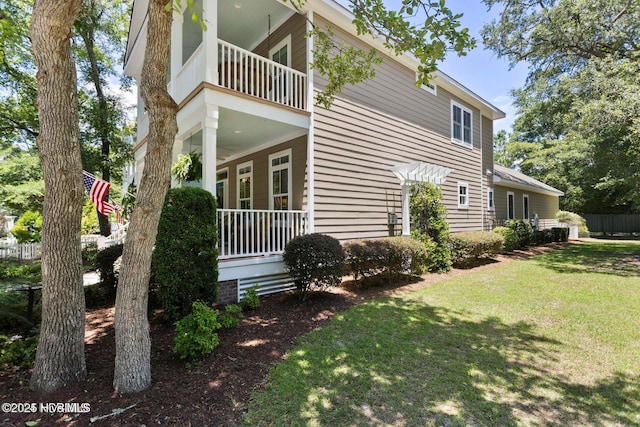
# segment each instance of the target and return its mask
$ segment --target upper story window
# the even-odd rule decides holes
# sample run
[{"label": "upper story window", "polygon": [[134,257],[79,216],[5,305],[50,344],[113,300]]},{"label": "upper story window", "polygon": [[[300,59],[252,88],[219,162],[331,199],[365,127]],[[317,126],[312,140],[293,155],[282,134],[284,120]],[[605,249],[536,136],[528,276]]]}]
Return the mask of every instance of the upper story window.
[{"label": "upper story window", "polygon": [[[424,90],[432,94],[437,96],[437,86],[434,82],[432,78],[431,81],[427,84],[422,83],[421,88]],[[418,73],[416,73],[416,82],[418,79]]]},{"label": "upper story window", "polygon": [[291,184],[291,166],[292,162],[291,155],[291,148],[269,156],[269,169],[270,209],[277,210],[286,210],[290,209]]},{"label": "upper story window", "polygon": [[237,177],[238,181],[237,190],[237,198],[238,202],[237,207],[240,209],[252,209],[253,183],[253,175],[252,171],[253,163],[254,162],[250,161],[237,166]]},{"label": "upper story window", "polygon": [[469,187],[467,183],[460,182],[459,184],[458,182],[458,208],[468,208],[469,206]]},{"label": "upper story window", "polygon": [[451,133],[453,142],[459,143],[471,147],[473,142],[472,139],[472,127],[473,119],[471,110],[468,109],[459,104],[452,101],[451,105],[452,107]]},{"label": "upper story window", "polygon": [[270,59],[279,64],[289,67],[291,67],[291,34],[284,38],[277,44],[269,50],[269,55]]}]

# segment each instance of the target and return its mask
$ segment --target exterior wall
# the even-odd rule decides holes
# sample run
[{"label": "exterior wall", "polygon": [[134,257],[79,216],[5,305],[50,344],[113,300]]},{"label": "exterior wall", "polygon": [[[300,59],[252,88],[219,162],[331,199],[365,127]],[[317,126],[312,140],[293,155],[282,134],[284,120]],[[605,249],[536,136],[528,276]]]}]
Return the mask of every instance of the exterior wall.
[{"label": "exterior wall", "polygon": [[[489,188],[493,187],[493,120],[483,116],[482,119],[482,175],[483,188],[482,201],[482,207],[484,215],[484,230],[490,230],[492,225],[495,221],[496,212],[495,209],[489,211],[488,200],[488,194]],[[495,195],[494,197],[494,207],[495,205]],[[492,173],[487,173],[488,170]]]},{"label": "exterior wall", "polygon": [[290,34],[291,36],[291,68],[302,72],[306,72],[307,66],[306,43],[306,18],[298,14],[295,14],[272,33],[268,38],[264,40],[253,49],[253,52],[264,57],[269,58],[269,49],[275,46]]},{"label": "exterior wall", "polygon": [[[481,159],[480,112],[438,86],[436,96],[414,85],[415,74],[391,58],[385,58],[385,62],[377,67],[377,75],[373,80],[345,88],[329,110],[317,107],[315,111],[315,230],[342,239],[379,237],[388,235],[387,212],[393,209],[400,215],[400,181],[389,171],[392,166],[419,161],[432,163],[453,169],[443,186],[444,198],[452,231],[483,229],[483,207],[486,202],[486,184]],[[472,128],[473,149],[451,142],[451,105],[452,99],[472,112]],[[457,186],[460,181],[469,184],[470,208],[459,210],[457,202]],[[483,133],[483,148],[492,137],[492,126],[485,119]],[[335,30],[338,36],[355,45],[362,45],[359,41]],[[314,78],[317,90],[321,90],[325,82],[317,73]],[[395,205],[386,202],[392,198],[396,201]]]},{"label": "exterior wall", "polygon": [[496,220],[500,223],[507,219],[507,192],[514,192],[515,214],[515,219],[523,219],[523,195],[526,194],[529,196],[529,213],[531,219],[536,212],[540,219],[553,219],[559,209],[559,197],[550,195],[533,192],[532,190],[523,190],[501,185],[495,185],[495,212]]},{"label": "exterior wall", "polygon": [[269,209],[269,155],[291,148],[292,152],[292,184],[291,195],[292,199],[291,210],[303,210],[303,196],[305,184],[306,164],[306,135],[236,159],[232,161],[216,165],[218,171],[228,167],[229,173],[228,179],[229,187],[229,208],[233,209],[237,208],[237,165],[253,160],[253,209]]}]

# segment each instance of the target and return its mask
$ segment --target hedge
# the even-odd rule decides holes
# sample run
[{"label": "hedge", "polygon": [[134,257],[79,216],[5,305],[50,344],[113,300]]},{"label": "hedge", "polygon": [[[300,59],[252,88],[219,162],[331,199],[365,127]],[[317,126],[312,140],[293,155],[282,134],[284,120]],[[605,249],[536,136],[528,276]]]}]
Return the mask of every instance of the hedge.
[{"label": "hedge", "polygon": [[503,244],[501,252],[505,253],[510,252],[518,248],[518,238],[516,233],[513,229],[505,227],[497,227],[492,230],[492,232],[500,235],[503,239]]},{"label": "hedge", "polygon": [[454,265],[462,265],[481,258],[490,258],[500,253],[504,242],[504,238],[500,234],[491,232],[479,231],[456,232],[450,235],[450,245],[452,261]]}]

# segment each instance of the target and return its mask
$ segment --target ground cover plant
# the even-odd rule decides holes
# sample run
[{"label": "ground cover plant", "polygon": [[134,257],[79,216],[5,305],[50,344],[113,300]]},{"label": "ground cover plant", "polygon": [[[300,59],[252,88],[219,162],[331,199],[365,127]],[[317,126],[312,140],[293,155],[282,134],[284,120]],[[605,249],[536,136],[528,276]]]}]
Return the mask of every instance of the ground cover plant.
[{"label": "ground cover plant", "polygon": [[488,269],[462,278],[443,281],[419,291],[365,303],[336,316],[328,326],[305,336],[272,371],[264,389],[254,395],[245,425],[532,425],[640,425],[640,320],[639,305],[640,243],[580,243],[531,260],[514,262],[500,268]]}]

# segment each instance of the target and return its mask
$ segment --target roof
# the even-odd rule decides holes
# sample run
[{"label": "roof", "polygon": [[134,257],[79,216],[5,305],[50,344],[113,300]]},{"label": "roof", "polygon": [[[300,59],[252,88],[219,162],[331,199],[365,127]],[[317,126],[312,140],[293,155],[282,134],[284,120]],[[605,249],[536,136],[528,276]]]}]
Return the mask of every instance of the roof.
[{"label": "roof", "polygon": [[494,164],[494,184],[521,189],[528,190],[535,192],[556,196],[564,196],[563,192],[540,181],[526,175],[516,170],[498,164]]}]

